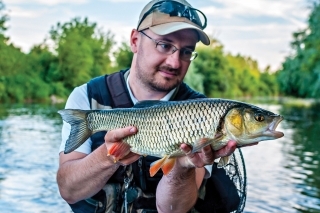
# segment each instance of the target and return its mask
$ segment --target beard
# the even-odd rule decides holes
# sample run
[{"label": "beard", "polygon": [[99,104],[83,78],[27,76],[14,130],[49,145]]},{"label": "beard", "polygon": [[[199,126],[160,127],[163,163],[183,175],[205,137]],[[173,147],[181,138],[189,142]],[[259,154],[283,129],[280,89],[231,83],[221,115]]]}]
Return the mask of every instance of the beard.
[{"label": "beard", "polygon": [[158,70],[165,70],[174,74],[178,76],[179,75],[179,71],[175,69],[173,69],[167,66],[161,66],[157,67],[153,70],[147,70],[143,69],[138,62],[136,67],[137,73],[137,77],[143,86],[154,91],[163,92],[169,92],[173,89],[177,87],[181,82],[182,81],[177,78],[178,79],[171,79],[159,76],[158,77],[161,79],[157,79],[157,74]]}]

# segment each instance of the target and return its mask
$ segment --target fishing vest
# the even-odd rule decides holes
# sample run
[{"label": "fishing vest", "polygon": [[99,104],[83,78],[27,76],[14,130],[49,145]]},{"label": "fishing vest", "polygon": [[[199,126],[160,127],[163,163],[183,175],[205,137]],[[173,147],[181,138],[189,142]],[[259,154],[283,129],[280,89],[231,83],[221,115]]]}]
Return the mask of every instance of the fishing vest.
[{"label": "fishing vest", "polygon": [[[163,174],[160,170],[155,176],[151,177],[149,173],[150,164],[160,158],[149,156],[140,156],[139,160],[128,166],[120,166],[108,181],[103,189],[91,198],[80,201],[74,204],[69,204],[75,213],[88,213],[93,212],[98,213],[102,212],[121,213],[125,212],[136,213],[156,213],[156,200],[155,195],[157,186]],[[92,109],[129,108],[133,105],[126,83],[126,79],[128,74],[127,70],[121,70],[121,71],[108,75],[97,77],[87,83],[87,91],[91,110]],[[214,190],[215,186],[210,186],[211,181],[205,180],[202,185],[199,198],[192,212],[210,213],[217,212],[221,213],[233,211],[239,203],[239,196],[237,196],[237,190],[234,186],[232,181],[228,177],[225,172],[213,165],[216,182],[224,188],[229,188],[227,193],[220,189]],[[193,90],[185,83],[181,83],[177,88],[170,101],[175,101],[200,98],[205,98],[204,95]],[[106,131],[96,133],[91,136],[92,144],[92,151],[104,144],[104,138]],[[212,192],[208,197],[205,188],[218,192]],[[219,197],[221,193],[225,196],[221,202]],[[214,205],[209,211],[208,206]],[[232,187],[231,193],[229,192]]]}]

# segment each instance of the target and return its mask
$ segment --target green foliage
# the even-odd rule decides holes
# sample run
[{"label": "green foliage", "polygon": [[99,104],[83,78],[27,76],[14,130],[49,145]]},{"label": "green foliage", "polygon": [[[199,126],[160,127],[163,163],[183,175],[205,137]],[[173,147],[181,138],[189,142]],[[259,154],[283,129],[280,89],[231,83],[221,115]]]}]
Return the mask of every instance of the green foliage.
[{"label": "green foliage", "polygon": [[50,32],[51,38],[55,46],[53,50],[49,48],[45,43],[34,46],[28,54],[21,52],[21,50],[8,43],[9,39],[4,37],[3,32],[6,30],[5,23],[8,19],[7,15],[3,15],[4,5],[0,0],[0,53],[1,57],[0,64],[0,71],[1,75],[0,80],[0,101],[3,102],[46,101],[52,95],[60,97],[67,97],[73,88],[81,84],[85,83],[92,78],[106,73],[111,70],[111,59],[110,61],[111,50],[114,44],[113,35],[109,32],[105,33],[98,29],[96,23],[91,23],[86,19],[82,20],[76,18],[67,23],[63,24],[58,23],[57,26],[52,28]]},{"label": "green foliage", "polygon": [[228,78],[226,70],[227,70],[227,61],[223,54],[223,46],[216,41],[212,40],[209,48],[205,46],[200,46],[197,48],[198,56],[192,63],[193,63],[197,72],[195,73],[201,73],[201,75],[205,77],[202,84],[203,84],[204,92],[208,97],[220,96],[224,94],[228,90],[229,86]]},{"label": "green foliage", "polygon": [[3,35],[4,33],[7,29],[7,27],[5,25],[9,18],[8,17],[8,16],[5,11],[5,6],[2,0],[0,0],[0,35]]},{"label": "green foliage", "polygon": [[71,90],[75,87],[86,82],[92,78],[106,73],[111,65],[111,62],[109,54],[111,49],[114,44],[113,35],[109,32],[106,34],[96,29],[96,23],[90,23],[86,17],[82,22],[79,18],[75,18],[70,22],[63,24],[58,23],[56,27],[50,30],[51,39],[55,42],[57,57],[57,63],[51,67],[56,69],[50,71],[58,81],[63,82],[65,87],[69,90]]},{"label": "green foliage", "polygon": [[115,71],[122,70],[120,69],[128,68],[131,66],[131,62],[133,57],[133,52],[132,52],[130,47],[126,42],[122,42],[121,46],[114,52],[115,62]]},{"label": "green foliage", "polygon": [[308,22],[308,26],[306,29],[293,33],[293,41],[291,44],[294,53],[290,56],[288,56],[283,64],[283,68],[277,74],[281,92],[287,95],[305,98],[307,97],[316,98],[320,98],[320,26],[320,2],[313,4],[312,12],[309,17]]},{"label": "green foliage", "polygon": [[203,84],[204,78],[203,74],[202,74],[197,70],[199,69],[195,67],[194,63],[191,63],[188,71],[184,79],[184,82],[188,84],[191,88],[199,92],[204,93],[205,93]]},{"label": "green foliage", "polygon": [[[223,46],[216,40],[212,40],[209,47],[203,45],[198,47],[197,51],[199,55],[192,63],[192,65],[189,71],[191,76],[188,73],[186,77],[186,82],[193,84],[193,79],[197,79],[196,86],[194,84],[193,88],[203,88],[203,92],[210,97],[226,97],[231,98],[249,96],[271,96],[277,94],[278,89],[275,74],[270,74],[269,70],[262,72],[259,68],[257,62],[249,57],[244,57],[240,55],[233,56],[233,55],[224,53]],[[194,75],[199,75],[198,78]]]},{"label": "green foliage", "polygon": [[[9,18],[4,12],[4,4],[0,1],[0,53],[1,57],[0,64],[0,102],[48,101],[51,97],[66,98],[73,88],[87,82],[91,78],[118,70],[130,67],[133,55],[130,47],[127,42],[122,42],[116,50],[112,52],[115,47],[114,35],[109,31],[105,33],[97,28],[97,24],[89,22],[87,18],[83,19],[75,18],[66,23],[59,23],[50,29],[50,38],[53,43],[53,48],[49,47],[45,42],[34,46],[27,55],[8,41],[11,39],[4,36],[6,22]],[[277,81],[286,72],[279,72],[275,75],[266,70],[262,72],[258,67],[258,63],[249,57],[224,53],[223,45],[213,38],[210,47],[199,45],[196,50],[199,54],[198,58],[192,62],[185,80],[191,87],[211,97],[227,97],[232,98],[244,96],[248,97],[255,96],[270,96],[278,94],[278,86]],[[297,42],[293,44],[300,48],[302,43],[310,47],[316,43],[312,42],[318,34],[309,36],[306,32],[296,33]],[[292,68],[305,67],[306,73],[308,65],[319,59],[309,52],[309,63],[298,64],[296,59],[291,58],[285,66]],[[288,85],[293,85],[300,81],[302,74],[294,73],[288,81]],[[299,95],[300,90],[290,87],[291,91],[296,91]],[[310,82],[315,80],[315,75],[309,78]],[[320,70],[318,65],[313,70]],[[312,29],[316,32],[320,30]]]}]

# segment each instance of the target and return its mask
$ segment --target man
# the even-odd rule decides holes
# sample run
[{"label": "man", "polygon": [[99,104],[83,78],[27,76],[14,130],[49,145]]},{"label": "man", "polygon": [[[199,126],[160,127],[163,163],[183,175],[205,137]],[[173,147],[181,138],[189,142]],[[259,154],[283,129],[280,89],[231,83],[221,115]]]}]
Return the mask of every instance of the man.
[{"label": "man", "polygon": [[[183,79],[192,60],[196,57],[195,48],[196,44],[199,40],[207,46],[211,42],[203,30],[206,25],[206,18],[202,12],[193,8],[184,0],[161,1],[153,0],[144,7],[141,13],[137,28],[132,30],[130,40],[131,49],[134,54],[130,69],[124,74],[127,87],[132,103],[144,100],[172,100],[181,86],[187,87],[183,84]],[[72,207],[75,212],[85,212],[86,207],[82,206],[81,201],[90,199],[109,183],[120,168],[134,164],[141,156],[131,152],[115,163],[113,157],[108,155],[108,151],[114,143],[121,143],[124,138],[138,132],[137,128],[132,126],[107,132],[104,137],[104,143],[93,151],[91,149],[94,142],[90,138],[78,149],[69,154],[63,154],[65,143],[70,131],[70,126],[64,123],[62,133],[62,142],[60,150],[60,164],[57,176],[57,180],[61,195]],[[185,144],[181,144],[181,148],[187,155],[178,159],[172,171],[167,175],[160,176],[160,180],[156,187],[156,211],[165,213],[172,212],[180,213],[189,211],[195,204],[198,196],[198,190],[208,171],[204,167],[213,163],[216,158],[229,155],[235,150],[236,143],[230,140],[227,146],[217,151],[213,151],[210,146],[205,147],[198,153],[194,154],[190,153],[191,148]],[[76,88],[71,94],[67,101],[66,108],[88,109],[92,108],[92,104],[88,98],[88,83]],[[188,89],[188,93],[197,94],[194,98],[204,96]]]}]

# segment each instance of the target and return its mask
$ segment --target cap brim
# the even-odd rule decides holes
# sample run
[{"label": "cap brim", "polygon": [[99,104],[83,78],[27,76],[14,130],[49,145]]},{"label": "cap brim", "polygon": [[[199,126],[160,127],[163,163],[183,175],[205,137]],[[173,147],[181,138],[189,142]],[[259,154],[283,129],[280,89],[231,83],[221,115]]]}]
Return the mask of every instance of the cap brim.
[{"label": "cap brim", "polygon": [[187,29],[194,29],[198,32],[200,40],[203,44],[208,45],[210,44],[210,40],[206,33],[204,31],[197,27],[188,23],[184,22],[169,22],[171,23],[167,23],[149,27],[150,30],[159,35],[166,35],[180,30]]}]

